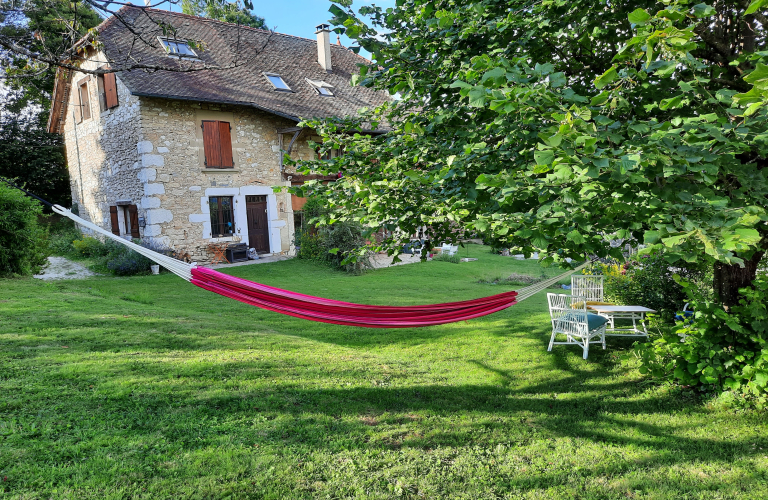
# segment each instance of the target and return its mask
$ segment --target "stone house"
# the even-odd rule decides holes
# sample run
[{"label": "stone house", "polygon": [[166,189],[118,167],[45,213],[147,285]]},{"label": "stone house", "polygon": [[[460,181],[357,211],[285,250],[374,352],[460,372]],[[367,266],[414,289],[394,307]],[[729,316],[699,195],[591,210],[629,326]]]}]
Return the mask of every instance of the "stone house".
[{"label": "stone house", "polygon": [[[355,116],[360,108],[377,106],[390,98],[386,93],[349,85],[351,77],[366,60],[339,44],[331,44],[327,25],[317,26],[316,39],[306,39],[182,14],[128,5],[98,28],[100,45],[84,52],[80,68],[97,69],[109,61],[118,68],[134,63],[180,65],[193,61],[229,69],[188,72],[130,70],[95,77],[74,71],[58,72],[48,127],[50,131],[64,134],[73,197],[81,216],[122,236],[148,239],[191,256],[192,261],[209,262],[209,244],[240,240],[263,254],[292,254],[296,216],[303,203],[285,192],[274,192],[272,186],[287,186],[305,181],[282,164],[285,152],[300,160],[317,157],[309,142],[321,142],[311,129],[296,127],[301,118]],[[175,26],[175,39],[164,38],[163,23]],[[138,43],[129,26],[140,29],[144,35]]]}]

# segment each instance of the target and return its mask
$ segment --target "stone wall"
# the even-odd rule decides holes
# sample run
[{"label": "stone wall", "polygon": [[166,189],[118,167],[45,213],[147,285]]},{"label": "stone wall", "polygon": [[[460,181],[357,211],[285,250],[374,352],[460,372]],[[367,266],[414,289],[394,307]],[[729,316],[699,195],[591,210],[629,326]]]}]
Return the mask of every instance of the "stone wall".
[{"label": "stone wall", "polygon": [[[74,73],[63,131],[66,145],[66,155],[70,176],[73,202],[77,204],[81,216],[107,229],[111,228],[109,207],[119,200],[138,204],[142,194],[142,185],[138,180],[139,160],[136,145],[141,140],[139,98],[133,96],[117,77],[118,107],[100,112],[97,81],[95,76],[89,76],[82,73]],[[78,101],[78,84],[87,78],[91,117],[76,124],[73,113]],[[100,64],[94,61],[106,60],[98,55],[84,63],[85,69],[96,69]]]},{"label": "stone wall", "polygon": [[[144,235],[172,248],[189,253],[193,260],[206,263],[211,258],[206,249],[210,242],[231,241],[232,238],[212,238],[208,200],[209,196],[232,196],[235,203],[235,232],[244,242],[248,241],[245,195],[267,195],[270,248],[271,253],[293,254],[294,230],[290,194],[273,192],[272,186],[286,186],[280,171],[280,149],[277,129],[295,126],[294,122],[251,108],[142,97],[141,120],[143,139],[138,145],[144,194],[140,207],[145,211],[146,223]],[[219,120],[229,122],[231,127],[234,169],[205,168],[201,120]],[[304,133],[292,148],[292,158],[313,158],[314,151],[307,146],[311,133]],[[291,138],[286,134],[284,148]]]},{"label": "stone wall", "polygon": [[[248,242],[245,195],[266,195],[271,253],[294,254],[294,234],[292,204],[289,193],[275,193],[271,186],[288,186],[280,171],[280,145],[277,129],[295,127],[295,122],[253,108],[241,106],[222,106],[196,102],[132,96],[117,76],[119,106],[100,112],[96,78],[79,73],[72,77],[72,88],[64,129],[67,157],[72,184],[72,195],[83,217],[107,229],[111,228],[109,207],[119,202],[135,204],[144,223],[139,232],[143,238],[189,254],[193,260],[203,263],[210,261],[208,243],[230,241],[234,238],[212,238],[208,200],[209,196],[233,196],[235,203],[235,232],[243,242]],[[219,120],[231,123],[234,169],[210,169],[205,167],[201,120]],[[77,102],[77,86],[84,78],[88,79],[92,118],[75,123],[73,109]],[[316,155],[307,142],[318,138],[313,131],[305,131],[292,146],[292,158],[310,159]],[[292,135],[285,134],[283,147],[287,148]],[[90,69],[98,65],[90,59],[84,64]]]}]

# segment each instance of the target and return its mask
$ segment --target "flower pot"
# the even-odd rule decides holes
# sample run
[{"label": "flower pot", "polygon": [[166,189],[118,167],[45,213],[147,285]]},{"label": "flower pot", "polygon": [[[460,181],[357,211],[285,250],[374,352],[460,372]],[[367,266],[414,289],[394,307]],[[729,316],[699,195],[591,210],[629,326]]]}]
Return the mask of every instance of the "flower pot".
[{"label": "flower pot", "polygon": [[153,275],[158,275],[159,273],[160,266],[156,264],[155,265],[151,265],[150,267]]}]

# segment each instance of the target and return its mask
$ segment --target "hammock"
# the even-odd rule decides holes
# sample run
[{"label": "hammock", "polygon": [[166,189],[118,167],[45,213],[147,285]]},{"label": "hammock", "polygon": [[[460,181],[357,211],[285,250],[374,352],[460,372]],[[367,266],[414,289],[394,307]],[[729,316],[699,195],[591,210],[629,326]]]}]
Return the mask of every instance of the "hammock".
[{"label": "hammock", "polygon": [[520,302],[584,267],[586,264],[562,274],[517,291],[512,291],[477,299],[448,303],[400,307],[357,304],[310,296],[265,285],[232,276],[207,268],[183,262],[128,241],[75,215],[69,210],[57,205],[52,205],[53,211],[71,219],[77,223],[128,247],[164,267],[173,273],[199,287],[253,306],[303,319],[334,324],[374,328],[400,328],[428,326],[468,320],[497,312]]}]

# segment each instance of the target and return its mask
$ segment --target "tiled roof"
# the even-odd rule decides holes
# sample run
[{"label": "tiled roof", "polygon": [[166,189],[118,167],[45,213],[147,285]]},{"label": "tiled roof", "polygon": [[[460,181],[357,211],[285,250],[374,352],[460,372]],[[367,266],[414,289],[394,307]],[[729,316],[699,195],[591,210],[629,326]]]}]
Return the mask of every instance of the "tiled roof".
[{"label": "tiled roof", "polygon": [[[388,93],[367,88],[349,86],[350,79],[358,70],[357,64],[369,62],[343,46],[331,43],[332,72],[326,72],[317,61],[317,41],[168,11],[126,6],[118,12],[124,22],[111,17],[99,27],[99,38],[108,57],[116,68],[138,63],[182,67],[177,59],[167,56],[158,39],[164,33],[157,23],[166,23],[176,28],[176,39],[197,41],[204,45],[204,50],[198,52],[199,59],[211,66],[227,67],[237,63],[235,68],[190,72],[132,70],[118,73],[118,77],[134,95],[160,97],[206,102],[248,105],[292,119],[356,116],[359,109],[366,107],[372,108],[390,99]],[[262,72],[279,74],[294,92],[275,91]],[[334,97],[319,96],[306,79],[321,80],[333,85]],[[139,41],[126,24],[142,35]]]}]

